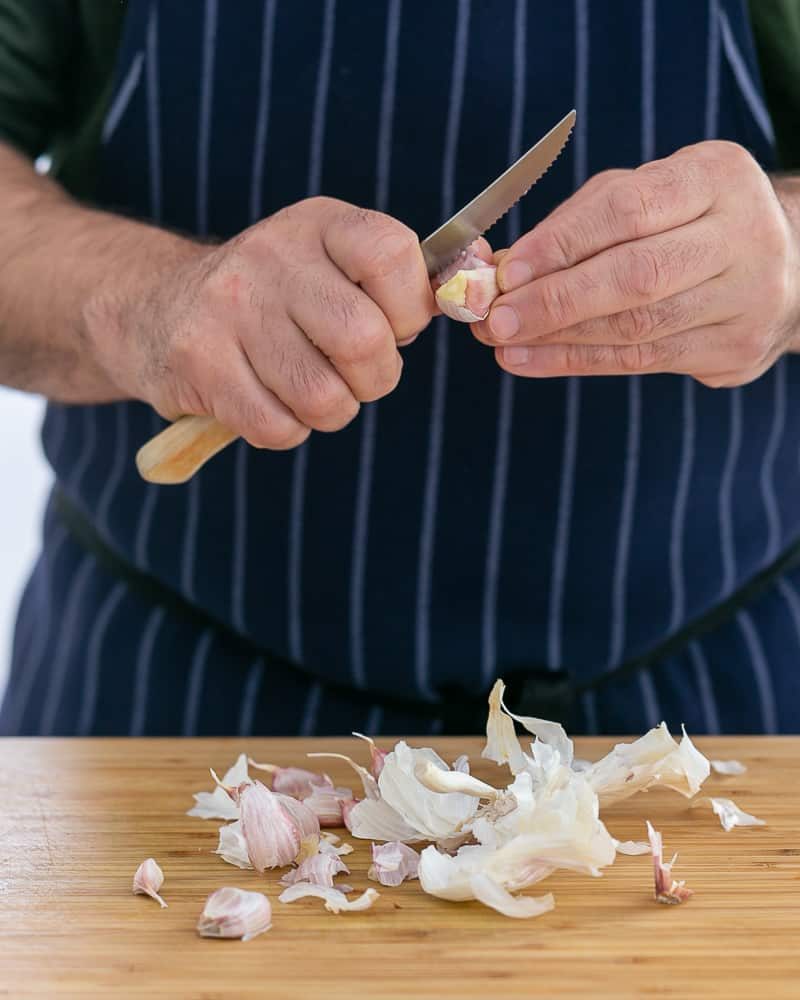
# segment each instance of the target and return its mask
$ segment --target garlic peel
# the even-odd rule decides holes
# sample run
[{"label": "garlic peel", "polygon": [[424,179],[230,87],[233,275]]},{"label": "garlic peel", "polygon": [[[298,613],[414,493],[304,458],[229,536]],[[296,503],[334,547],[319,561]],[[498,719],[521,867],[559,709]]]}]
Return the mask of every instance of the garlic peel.
[{"label": "garlic peel", "polygon": [[470,878],[470,887],[473,895],[476,900],[508,917],[523,919],[539,916],[552,910],[556,904],[552,894],[547,894],[538,898],[511,895],[506,889],[493,881],[486,874],[476,874]]},{"label": "garlic peel", "polygon": [[271,925],[271,907],[269,901],[263,894],[232,887],[224,887],[210,894],[206,901],[197,925],[197,931],[200,936],[220,938],[239,938],[243,941],[247,941],[268,930]]},{"label": "garlic peel", "polygon": [[328,775],[318,773],[295,767],[282,767],[270,764],[261,764],[248,757],[249,765],[258,770],[266,771],[272,775],[272,791],[290,796],[297,799],[304,800],[314,793],[314,789],[325,788],[333,789],[333,783]]},{"label": "garlic peel", "polygon": [[248,855],[246,842],[241,829],[241,821],[237,821],[220,827],[218,847],[214,853],[222,857],[224,861],[242,869],[252,869],[253,867]]},{"label": "garlic peel", "polygon": [[744,811],[731,799],[715,797],[703,798],[698,800],[696,804],[709,803],[715,815],[720,819],[720,823],[725,832],[730,832],[735,826],[749,827],[766,825],[766,821],[758,818]]},{"label": "garlic peel", "polygon": [[232,800],[226,788],[236,788],[249,781],[248,768],[248,760],[246,754],[242,753],[224,775],[222,781],[218,783],[212,792],[200,792],[193,795],[196,805],[188,811],[187,815],[205,819],[214,818],[229,820],[235,820],[239,818],[239,812],[237,804]]},{"label": "garlic peel", "polygon": [[419,854],[408,845],[398,842],[390,842],[380,845],[372,844],[372,858],[373,862],[368,871],[368,878],[386,886],[397,886],[407,879],[418,878]]},{"label": "garlic peel", "polygon": [[672,868],[678,858],[676,854],[670,863],[663,862],[663,847],[661,834],[654,829],[648,820],[647,828],[653,863],[655,898],[658,902],[668,904],[679,904],[691,897],[693,891],[685,886],[685,881],[675,881],[672,876]]},{"label": "garlic peel", "polygon": [[616,853],[629,856],[636,856],[650,853],[651,849],[651,845],[647,842],[627,841],[615,841],[614,842]]},{"label": "garlic peel", "polygon": [[747,771],[747,767],[742,763],[737,760],[711,760],[710,763],[712,769],[715,773],[723,775],[739,775],[743,774]]},{"label": "garlic peel", "polygon": [[369,799],[378,799],[380,796],[376,779],[367,769],[360,765],[347,755],[337,753],[315,752],[311,752],[306,755],[311,758],[326,758],[343,760],[357,773],[361,780],[365,796]]},{"label": "garlic peel", "polygon": [[362,911],[371,908],[379,897],[379,893],[371,888],[366,889],[356,900],[349,900],[340,890],[305,882],[298,882],[284,890],[279,897],[279,901],[283,903],[290,903],[306,897],[317,897],[325,900],[325,908],[333,913]]},{"label": "garlic peel", "polygon": [[281,885],[289,886],[299,882],[308,882],[322,886],[333,887],[335,875],[342,873],[347,874],[351,873],[348,868],[338,855],[325,852],[313,855],[302,862],[298,867],[285,874],[280,880]]},{"label": "garlic peel", "polygon": [[500,795],[500,791],[484,782],[462,771],[455,770],[451,771],[438,768],[429,760],[423,760],[416,764],[414,771],[416,777],[428,790],[442,794],[446,793],[455,792],[476,798],[495,799]]},{"label": "garlic peel", "polygon": [[437,304],[443,313],[454,320],[467,323],[485,319],[495,298],[500,294],[496,276],[496,267],[479,256],[473,244],[432,280]]},{"label": "garlic peel", "polygon": [[153,858],[148,858],[139,865],[133,879],[133,893],[148,895],[159,903],[162,908],[169,906],[158,893],[164,881],[163,871]]},{"label": "garlic peel", "polygon": [[495,683],[489,695],[489,711],[486,730],[487,734],[487,742],[481,754],[483,758],[492,760],[500,765],[507,764],[514,775],[524,770],[526,765],[525,757],[516,734],[513,721],[503,710],[502,702],[505,685],[499,678]]}]

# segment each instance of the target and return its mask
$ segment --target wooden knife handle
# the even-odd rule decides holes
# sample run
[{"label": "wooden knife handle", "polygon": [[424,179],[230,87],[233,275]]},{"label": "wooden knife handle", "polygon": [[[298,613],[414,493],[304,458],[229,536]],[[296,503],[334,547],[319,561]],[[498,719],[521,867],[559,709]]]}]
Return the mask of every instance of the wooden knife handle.
[{"label": "wooden knife handle", "polygon": [[165,484],[178,484],[186,482],[211,458],[239,436],[208,416],[183,416],[143,445],[136,454],[136,464],[142,478],[152,483]]}]

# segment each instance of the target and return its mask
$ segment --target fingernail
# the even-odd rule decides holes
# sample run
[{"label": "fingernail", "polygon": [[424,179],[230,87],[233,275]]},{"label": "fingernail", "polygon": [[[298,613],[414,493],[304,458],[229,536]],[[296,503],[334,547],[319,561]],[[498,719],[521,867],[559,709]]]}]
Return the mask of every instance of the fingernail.
[{"label": "fingernail", "polygon": [[524,365],[529,361],[531,352],[529,348],[522,346],[513,346],[502,349],[502,356],[504,363],[512,367],[516,367]]},{"label": "fingernail", "polygon": [[531,267],[525,262],[521,260],[512,260],[506,263],[501,263],[498,274],[498,282],[500,287],[503,292],[508,292],[530,282],[533,278],[533,273]]},{"label": "fingernail", "polygon": [[516,312],[512,307],[506,306],[499,306],[491,311],[489,319],[489,327],[494,337],[499,340],[507,340],[513,337],[519,330],[519,321]]}]

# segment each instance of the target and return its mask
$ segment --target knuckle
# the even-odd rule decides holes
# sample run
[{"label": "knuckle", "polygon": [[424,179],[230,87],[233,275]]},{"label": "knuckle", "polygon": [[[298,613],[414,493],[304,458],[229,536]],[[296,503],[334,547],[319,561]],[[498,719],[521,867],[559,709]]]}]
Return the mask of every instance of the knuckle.
[{"label": "knuckle", "polygon": [[367,365],[382,351],[386,338],[386,331],[382,325],[362,318],[358,321],[354,321],[346,331],[344,335],[340,337],[335,349],[335,355],[336,359],[348,365]]},{"label": "knuckle", "polygon": [[654,297],[666,284],[671,268],[671,264],[667,255],[653,246],[638,246],[632,245],[621,257],[616,276],[619,289],[624,295],[631,295],[638,299],[648,299]]},{"label": "knuckle", "polygon": [[754,327],[748,330],[741,338],[739,344],[739,361],[746,367],[757,367],[763,363],[770,350],[769,340],[763,329]]},{"label": "knuckle", "polygon": [[553,329],[562,329],[574,323],[574,309],[571,292],[562,279],[556,278],[552,280],[545,279],[541,284],[540,293],[541,310],[547,326]]},{"label": "knuckle", "polygon": [[649,308],[645,306],[617,313],[609,317],[609,324],[614,335],[625,343],[634,343],[648,338],[654,333],[656,326],[654,312]]},{"label": "knuckle", "polygon": [[359,209],[360,221],[369,230],[359,248],[359,270],[367,278],[383,278],[407,266],[414,256],[420,253],[418,240],[414,232],[403,224],[381,213]]}]

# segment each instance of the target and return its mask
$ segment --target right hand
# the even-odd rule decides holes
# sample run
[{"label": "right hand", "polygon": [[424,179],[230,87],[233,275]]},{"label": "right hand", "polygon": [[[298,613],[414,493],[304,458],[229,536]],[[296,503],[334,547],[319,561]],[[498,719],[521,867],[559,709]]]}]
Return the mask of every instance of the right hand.
[{"label": "right hand", "polygon": [[172,419],[184,414],[210,415],[257,447],[286,450],[304,442],[311,430],[336,431],[355,418],[361,403],[381,398],[397,387],[403,363],[397,347],[413,340],[437,312],[419,243],[413,231],[389,216],[319,196],[283,209],[218,247],[192,245],[177,265],[154,276],[150,291],[118,311],[117,358],[106,360],[117,382],[133,396],[146,400],[163,416]]}]

